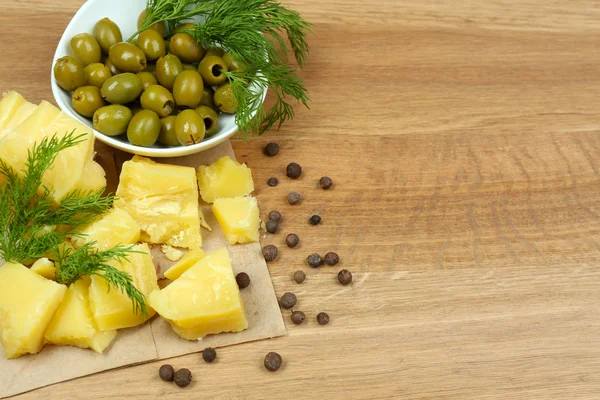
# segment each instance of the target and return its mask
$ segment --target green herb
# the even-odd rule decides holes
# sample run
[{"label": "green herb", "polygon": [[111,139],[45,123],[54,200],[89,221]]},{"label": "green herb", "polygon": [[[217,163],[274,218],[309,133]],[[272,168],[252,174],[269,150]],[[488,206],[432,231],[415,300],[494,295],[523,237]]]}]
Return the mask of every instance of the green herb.
[{"label": "green herb", "polygon": [[70,249],[55,253],[56,261],[60,266],[57,270],[57,281],[60,283],[69,284],[78,280],[87,275],[96,275],[102,277],[107,281],[109,290],[112,288],[119,290],[128,296],[132,301],[134,312],[147,315],[145,296],[135,287],[129,274],[118,269],[108,264],[109,261],[120,262],[126,261],[129,254],[141,252],[133,250],[133,246],[117,246],[104,251],[95,251],[95,242],[89,242],[74,251]]},{"label": "green herb", "polygon": [[[298,66],[303,67],[309,51],[306,34],[311,32],[311,24],[306,21],[295,11],[286,8],[273,0],[148,0],[146,18],[140,30],[146,29],[154,23],[163,21],[168,22],[171,28],[195,16],[204,17],[204,22],[191,31],[187,31],[206,47],[221,47],[228,52],[244,66],[241,70],[225,72],[232,89],[233,94],[239,105],[235,117],[240,132],[245,139],[250,132],[263,133],[276,124],[278,128],[286,121],[294,118],[294,110],[288,99],[292,98],[307,107],[310,100],[301,78],[295,75],[297,69],[287,64],[288,42]],[[275,96],[275,105],[267,112],[262,103],[262,95],[267,89],[271,89]]]}]

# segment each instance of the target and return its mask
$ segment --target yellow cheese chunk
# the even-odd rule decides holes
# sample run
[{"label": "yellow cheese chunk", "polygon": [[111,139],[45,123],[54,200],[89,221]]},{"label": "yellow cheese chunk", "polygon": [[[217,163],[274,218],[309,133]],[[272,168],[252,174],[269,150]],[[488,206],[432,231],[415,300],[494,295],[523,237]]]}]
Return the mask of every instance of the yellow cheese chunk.
[{"label": "yellow cheese chunk", "polygon": [[42,348],[44,343],[44,334],[54,315],[67,289],[65,286],[42,277],[21,264],[7,263],[0,267],[0,341],[2,345],[5,358],[15,358],[28,353],[34,354],[39,352]]},{"label": "yellow cheese chunk", "polygon": [[27,119],[31,115],[35,112],[38,106],[29,102],[26,102],[20,106],[6,125],[5,130],[11,130],[13,129]]},{"label": "yellow cheese chunk", "polygon": [[171,266],[164,274],[165,278],[173,281],[180,277],[181,275],[205,256],[204,250],[199,249],[194,249],[189,252],[185,255],[176,263]]},{"label": "yellow cheese chunk", "polygon": [[45,257],[43,257],[34,262],[30,269],[34,272],[41,276],[45,277],[46,279],[55,280],[56,278],[56,270],[54,262]]},{"label": "yellow cheese chunk", "polygon": [[110,249],[118,245],[126,245],[138,243],[140,236],[140,227],[127,211],[118,208],[114,208],[107,213],[101,216],[94,222],[78,230],[84,236],[74,236],[71,240],[76,249],[87,243],[96,241],[95,249],[102,251]]},{"label": "yellow cheese chunk", "polygon": [[38,142],[42,140],[45,135],[44,128],[51,124],[54,119],[59,115],[60,110],[50,103],[46,101],[42,101],[35,111],[21,123],[12,129],[13,132]]},{"label": "yellow cheese chunk", "polygon": [[171,324],[174,330],[182,339],[195,340],[210,334],[225,332],[237,332],[247,329],[248,325],[243,305],[228,254],[226,249],[221,249],[206,256],[181,275],[178,279],[162,290],[156,290],[151,293],[148,299],[149,304],[164,318]]},{"label": "yellow cheese chunk", "polygon": [[[155,314],[154,310],[148,307],[148,315],[144,317],[134,312],[132,301],[127,295],[111,287],[110,290],[107,282],[103,277],[93,275],[89,291],[91,310],[99,330],[104,331],[131,327],[139,325]],[[111,263],[111,265],[120,270],[129,273],[136,288],[147,297],[153,290],[158,289],[157,276],[148,245],[145,243],[134,246],[134,250],[141,252],[130,254],[128,261],[121,263]]]},{"label": "yellow cheese chunk", "polygon": [[183,254],[184,255],[183,251],[177,249],[171,246],[164,244],[161,246],[161,250],[168,260],[173,261],[177,261],[182,258]]},{"label": "yellow cheese chunk", "polygon": [[0,131],[3,131],[16,112],[26,101],[20,94],[14,91],[11,91],[3,96],[0,101]]},{"label": "yellow cheese chunk", "polygon": [[259,228],[261,223],[259,211],[256,198],[247,196],[248,197],[224,198],[215,200],[212,207],[213,212],[227,239],[230,244],[255,242],[259,240]]},{"label": "yellow cheese chunk", "polygon": [[220,198],[226,198],[244,196],[250,194],[254,189],[251,171],[245,164],[240,164],[226,155],[209,166],[200,166],[197,173],[198,183],[203,201],[211,203]]},{"label": "yellow cheese chunk", "polygon": [[114,205],[129,212],[139,225],[141,229],[141,240],[145,242],[163,244],[191,249],[199,248],[202,243],[200,228],[200,222],[202,217],[198,201],[198,191],[194,168],[189,167],[160,164],[154,162],[144,157],[134,156],[132,160],[123,164],[119,185],[116,194],[118,198]]},{"label": "yellow cheese chunk", "polygon": [[46,342],[49,343],[62,346],[74,346],[82,348],[90,348],[99,353],[103,352],[117,335],[117,330],[99,331],[93,318],[89,301],[89,294],[90,278],[86,277],[71,284],[65,296],[44,335]]},{"label": "yellow cheese chunk", "polygon": [[106,174],[104,170],[101,165],[96,162],[92,160],[88,160],[83,170],[81,177],[79,181],[76,185],[74,190],[79,190],[83,193],[91,191],[97,191],[106,187],[107,182],[106,179]]}]

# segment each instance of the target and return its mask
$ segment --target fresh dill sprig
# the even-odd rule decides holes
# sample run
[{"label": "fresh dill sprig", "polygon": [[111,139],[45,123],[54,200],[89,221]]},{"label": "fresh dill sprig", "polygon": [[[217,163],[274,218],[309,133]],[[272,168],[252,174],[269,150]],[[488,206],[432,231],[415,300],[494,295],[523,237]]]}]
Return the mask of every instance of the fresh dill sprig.
[{"label": "fresh dill sprig", "polygon": [[63,150],[75,146],[85,140],[84,135],[76,135],[72,132],[60,138],[56,136],[45,138],[38,143],[29,151],[24,170],[19,174],[6,162],[0,158],[0,192],[0,255],[7,261],[22,263],[40,258],[67,238],[68,232],[64,229],[59,229],[60,225],[75,228],[88,223],[99,214],[107,211],[112,205],[112,196],[102,197],[102,191],[82,192],[71,193],[57,207],[48,188],[41,186],[43,174],[51,167],[58,153]]},{"label": "fresh dill sprig", "polygon": [[96,275],[104,278],[107,282],[109,290],[111,289],[118,290],[125,294],[131,299],[134,312],[146,316],[147,314],[146,300],[144,294],[139,291],[135,286],[130,275],[126,272],[120,270],[109,264],[111,261],[120,263],[127,260],[128,255],[140,252],[133,250],[133,246],[117,246],[104,251],[94,251],[95,242],[89,242],[73,251],[69,248],[55,252],[55,257],[58,265],[56,277],[58,283],[68,284],[72,283],[87,275]]}]

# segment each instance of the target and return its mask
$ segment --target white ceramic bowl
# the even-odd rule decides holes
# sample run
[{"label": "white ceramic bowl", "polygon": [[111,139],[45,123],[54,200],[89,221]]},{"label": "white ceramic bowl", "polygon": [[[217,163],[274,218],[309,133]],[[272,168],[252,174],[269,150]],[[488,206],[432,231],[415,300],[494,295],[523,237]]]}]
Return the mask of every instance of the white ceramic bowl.
[{"label": "white ceramic bowl", "polygon": [[[137,29],[137,18],[146,5],[146,0],[88,0],[78,11],[72,19],[63,34],[57,47],[52,64],[58,59],[69,54],[69,44],[72,37],[79,33],[92,33],[93,27],[98,20],[107,17],[114,21],[119,27],[123,35],[123,39],[127,40]],[[111,137],[94,130],[94,134],[97,139],[111,146],[130,153],[153,157],[174,157],[192,154],[211,148],[226,140],[237,132],[237,127],[234,116],[224,114],[219,116],[219,132],[197,144],[189,146],[169,147],[158,144],[150,148],[132,145],[128,142],[126,137]],[[68,114],[94,129],[91,120],[77,114],[71,104],[71,93],[64,91],[57,83],[51,70],[51,85],[54,98],[61,109]],[[262,95],[262,102],[266,95],[266,90]],[[252,88],[257,91],[257,87]]]}]

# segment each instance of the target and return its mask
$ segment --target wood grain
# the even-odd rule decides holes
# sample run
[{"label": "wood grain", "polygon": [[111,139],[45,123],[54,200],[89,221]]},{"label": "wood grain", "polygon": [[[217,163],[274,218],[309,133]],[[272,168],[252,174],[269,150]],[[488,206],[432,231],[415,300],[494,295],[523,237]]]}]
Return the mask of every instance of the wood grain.
[{"label": "wood grain", "polygon": [[[600,268],[600,113],[598,64],[600,60],[600,9],[595,1],[489,0],[474,2],[435,1],[284,0],[315,24],[310,61],[302,73],[312,97],[311,111],[298,108],[296,119],[279,130],[248,142],[234,141],[236,156],[252,167],[263,214],[277,208],[285,217],[279,234],[267,236],[262,242],[278,244],[282,255],[269,266],[277,292],[295,291],[309,320],[302,326],[289,325],[289,337],[220,349],[218,363],[207,366],[197,354],[171,360],[176,367],[190,367],[196,379],[192,387],[182,390],[157,380],[157,363],[117,370],[35,391],[19,398],[145,399],[157,397],[235,399],[289,398],[376,399],[597,399],[600,391]],[[1,2],[0,34],[4,39],[4,61],[0,66],[0,89],[16,89],[33,100],[50,99],[49,73],[56,42],[82,0],[49,1]],[[308,253],[338,251],[342,260],[337,268],[308,269],[305,260]],[[267,351],[279,351],[286,361],[283,369],[273,375],[261,366]],[[293,182],[284,176],[285,165],[294,160],[305,168],[302,178]],[[349,288],[337,285],[335,275],[341,267],[353,270],[355,282]],[[281,144],[281,153],[272,159],[262,155],[262,147],[271,140]],[[283,245],[286,233],[298,233],[302,245],[292,250]],[[285,196],[290,190],[301,192],[305,199],[297,206],[286,205]],[[316,183],[323,174],[334,178],[334,189],[323,192]],[[297,268],[308,272],[308,280],[298,287],[290,278]],[[313,318],[321,310],[332,315],[329,326],[319,327]],[[323,224],[313,227],[306,221],[313,212],[323,216]],[[271,175],[280,178],[280,186],[271,189],[264,184]]]}]

